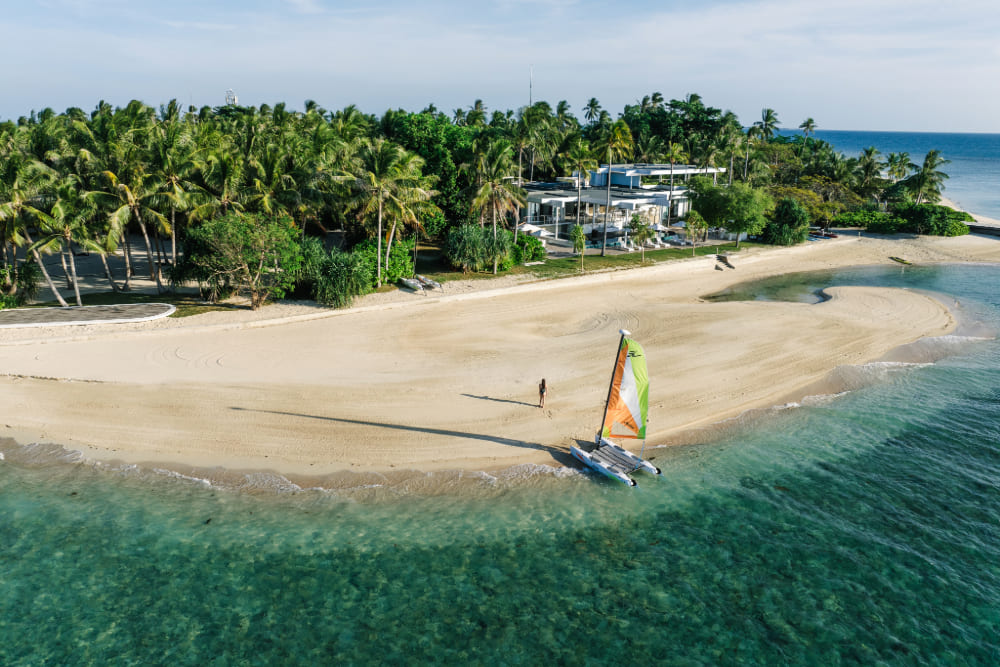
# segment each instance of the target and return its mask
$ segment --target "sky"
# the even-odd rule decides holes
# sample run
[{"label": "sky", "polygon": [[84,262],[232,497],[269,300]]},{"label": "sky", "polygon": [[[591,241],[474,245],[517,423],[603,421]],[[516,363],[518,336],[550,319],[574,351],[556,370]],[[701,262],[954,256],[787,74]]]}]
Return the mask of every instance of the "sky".
[{"label": "sky", "polygon": [[299,111],[310,98],[329,111],[353,104],[365,112],[380,115],[388,108],[418,111],[431,104],[448,113],[481,99],[489,111],[520,108],[532,100],[567,101],[578,118],[591,96],[613,115],[655,91],[670,101],[697,92],[706,104],[736,113],[745,126],[758,120],[764,107],[775,109],[782,127],[795,128],[810,116],[820,129],[1000,133],[1000,5],[994,0],[762,0],[625,0],[597,2],[589,0],[429,0],[370,0],[366,3],[319,0],[38,0],[9,3],[0,17],[0,59],[5,65],[0,80],[0,118],[13,120],[34,110],[79,107],[89,112],[102,100],[121,107],[134,98],[156,107],[175,97],[183,106],[223,105],[227,88],[235,91],[243,105],[284,103]]}]

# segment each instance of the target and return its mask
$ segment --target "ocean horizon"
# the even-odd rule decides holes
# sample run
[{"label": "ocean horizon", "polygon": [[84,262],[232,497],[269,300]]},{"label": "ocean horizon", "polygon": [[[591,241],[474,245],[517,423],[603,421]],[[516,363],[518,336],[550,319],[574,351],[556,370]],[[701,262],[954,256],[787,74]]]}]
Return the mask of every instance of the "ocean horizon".
[{"label": "ocean horizon", "polygon": [[[952,161],[941,168],[948,176],[942,194],[968,212],[1000,220],[1000,146],[1000,133],[957,133],[935,132],[818,130],[812,135],[829,143],[837,150],[850,157],[858,157],[865,148],[873,146],[881,152],[883,160],[889,153],[908,152],[912,163],[920,164],[929,150],[940,150],[943,158]],[[783,128],[779,133],[788,136],[801,135],[801,130]]]},{"label": "ocean horizon", "polygon": [[0,445],[0,661],[3,665],[136,663],[535,664],[539,663],[804,664],[996,664],[1000,659],[1000,371],[999,265],[859,267],[744,284],[732,298],[810,300],[830,284],[880,285],[925,291],[947,301],[962,323],[958,332],[914,344],[903,361],[887,360],[836,369],[838,391],[732,420],[693,444],[645,450],[663,471],[662,478],[640,475],[634,490],[578,468],[520,466],[501,473],[416,474],[395,486],[370,474],[349,493],[296,486],[280,476],[256,473],[227,486],[157,470],[89,463],[57,447]]}]

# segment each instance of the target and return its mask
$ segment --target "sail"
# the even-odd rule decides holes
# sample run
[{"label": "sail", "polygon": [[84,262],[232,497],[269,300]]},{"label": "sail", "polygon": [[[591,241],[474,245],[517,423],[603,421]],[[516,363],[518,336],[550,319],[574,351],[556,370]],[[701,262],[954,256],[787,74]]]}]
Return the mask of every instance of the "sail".
[{"label": "sail", "polygon": [[[643,348],[635,341],[623,336],[619,348],[602,429],[602,437],[629,438],[645,439],[648,407],[648,375]],[[613,429],[619,432],[612,433]]]}]

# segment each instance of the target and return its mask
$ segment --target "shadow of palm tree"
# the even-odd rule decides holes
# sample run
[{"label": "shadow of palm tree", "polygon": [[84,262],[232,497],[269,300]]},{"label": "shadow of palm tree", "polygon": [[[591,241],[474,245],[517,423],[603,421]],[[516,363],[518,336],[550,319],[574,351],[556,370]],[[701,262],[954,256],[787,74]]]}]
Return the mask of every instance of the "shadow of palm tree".
[{"label": "shadow of palm tree", "polygon": [[532,403],[492,397],[486,396],[480,396],[464,393],[461,396],[482,400],[505,403],[508,403],[516,405],[522,405],[530,407],[537,407],[537,403]]},{"label": "shadow of palm tree", "polygon": [[233,406],[230,410],[264,413],[328,421],[349,424],[432,434],[453,437],[481,440],[509,446],[531,449],[548,452],[560,465],[571,465],[575,460],[569,453],[562,450],[537,443],[531,443],[514,439],[474,433],[451,430],[351,419],[313,415],[289,412],[245,408]]}]

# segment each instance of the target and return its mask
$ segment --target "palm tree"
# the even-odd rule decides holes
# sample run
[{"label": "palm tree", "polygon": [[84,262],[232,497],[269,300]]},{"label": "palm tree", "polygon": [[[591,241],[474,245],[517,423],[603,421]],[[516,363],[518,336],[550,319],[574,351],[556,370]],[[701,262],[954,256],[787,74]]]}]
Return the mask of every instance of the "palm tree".
[{"label": "palm tree", "polygon": [[529,180],[534,181],[534,168],[536,164],[547,165],[555,153],[558,143],[556,123],[550,107],[546,102],[538,102],[524,110],[523,117],[525,123],[530,149]]},{"label": "palm tree", "polygon": [[438,176],[421,174],[425,161],[415,153],[404,151],[400,164],[400,172],[408,175],[408,180],[398,199],[389,202],[387,209],[392,220],[392,226],[386,236],[385,267],[388,272],[392,244],[397,236],[397,229],[402,236],[408,224],[416,231],[423,230],[418,215],[434,207],[429,200],[438,193],[431,188]]},{"label": "palm tree", "polygon": [[908,176],[911,171],[917,167],[910,162],[910,157],[908,152],[901,152],[897,153],[890,153],[887,157],[887,162],[888,174],[894,183]]},{"label": "palm tree", "polygon": [[420,172],[423,162],[397,145],[383,138],[364,140],[359,147],[355,172],[352,179],[354,195],[351,203],[358,209],[359,217],[376,216],[377,260],[377,288],[382,286],[382,242],[383,218],[387,214],[395,218],[412,216],[413,202],[430,197],[430,193],[423,188],[423,178]]},{"label": "palm tree", "polygon": [[654,163],[659,162],[666,150],[663,139],[658,135],[646,132],[641,134],[635,144],[635,154],[634,158],[637,162],[650,163]]},{"label": "palm tree", "polygon": [[591,171],[597,167],[597,163],[593,156],[587,143],[582,137],[576,134],[576,140],[571,142],[567,150],[560,155],[565,169],[576,175],[578,197],[576,211],[576,226],[580,227],[580,218],[582,206],[582,184],[584,180],[589,178]]},{"label": "palm tree", "polygon": [[486,123],[486,108],[481,99],[477,99],[465,116],[465,125],[475,127],[484,126]]},{"label": "palm tree", "polygon": [[868,196],[874,196],[878,188],[878,181],[881,176],[881,170],[884,165],[878,158],[879,152],[874,146],[863,149],[857,165],[858,188],[863,195]]},{"label": "palm tree", "polygon": [[177,266],[177,235],[176,212],[187,207],[187,195],[196,188],[190,180],[196,165],[193,156],[193,148],[190,135],[184,125],[174,119],[176,114],[171,114],[157,128],[151,151],[151,165],[157,180],[162,186],[164,195],[169,202],[170,218],[171,264]]},{"label": "palm tree", "polygon": [[815,121],[810,116],[797,127],[802,130],[805,138],[808,139],[810,135],[814,133],[817,127]]},{"label": "palm tree", "polygon": [[79,288],[73,247],[74,243],[91,250],[103,253],[103,248],[86,238],[88,220],[97,211],[92,201],[83,193],[78,176],[70,174],[56,186],[55,200],[48,213],[35,209],[34,216],[43,235],[31,245],[32,250],[47,252],[61,251],[68,256],[70,273],[68,277],[78,306],[83,305]]},{"label": "palm tree", "polygon": [[342,110],[336,112],[331,116],[330,125],[340,139],[347,144],[351,144],[361,139],[368,131],[370,123],[368,119],[359,111],[355,105],[348,105]]},{"label": "palm tree", "polygon": [[723,153],[727,153],[729,157],[728,176],[728,185],[732,184],[734,164],[737,151],[741,149],[741,142],[743,138],[742,128],[735,114],[728,111],[723,115],[721,124],[715,137],[714,143],[718,146]]},{"label": "palm tree", "polygon": [[[168,234],[171,230],[169,222],[156,206],[163,200],[158,187],[151,177],[140,172],[135,174],[131,183],[121,182],[115,173],[104,171],[106,186],[102,196],[98,196],[98,201],[112,208],[109,217],[112,229],[117,230],[118,234],[123,238],[129,221],[135,221],[143,235],[150,267],[150,279],[155,280],[159,291],[163,289],[160,269],[155,260],[147,228],[147,221],[153,221],[155,230]],[[129,279],[127,270],[125,290],[129,290]]]},{"label": "palm tree", "polygon": [[906,183],[915,197],[915,203],[919,204],[925,199],[932,202],[940,200],[940,191],[944,188],[943,181],[950,176],[938,169],[951,161],[941,157],[940,151],[935,149],[928,152],[922,164],[916,173],[906,179]]},{"label": "palm tree", "polygon": [[[802,145],[802,150],[804,150],[809,138],[815,131],[817,126],[813,118],[809,117],[797,127],[803,131],[804,138]],[[801,156],[801,149],[800,151],[800,158]]]},{"label": "palm tree", "polygon": [[674,164],[686,162],[689,158],[680,143],[674,142],[669,142],[666,149],[665,158],[670,162],[670,192],[668,195],[668,208],[667,225],[670,225],[672,213],[672,197],[674,186]]},{"label": "palm tree", "polygon": [[518,186],[523,185],[523,158],[530,148],[532,140],[530,130],[530,125],[522,111],[517,120],[512,126],[512,130],[510,134],[510,138],[513,150],[517,153],[518,159]]},{"label": "palm tree", "polygon": [[766,140],[770,140],[774,135],[778,127],[779,120],[775,111],[770,108],[763,108],[761,116],[761,120],[754,124],[760,128],[760,136]]},{"label": "palm tree", "polygon": [[599,120],[602,107],[596,98],[592,97],[584,107],[585,117],[589,124],[593,124]]},{"label": "palm tree", "polygon": [[572,115],[570,106],[567,101],[563,100],[557,103],[555,115],[557,125],[560,132],[565,133],[576,131],[579,127],[579,121]]},{"label": "palm tree", "polygon": [[[480,185],[472,199],[471,206],[474,211],[487,212],[491,214],[494,242],[498,234],[497,223],[499,218],[516,211],[527,202],[524,191],[513,183],[513,149],[507,140],[495,140],[486,146],[481,164],[480,177]],[[493,274],[497,273],[498,257],[494,251]]]},{"label": "palm tree", "polygon": [[641,263],[644,263],[644,253],[646,244],[652,237],[654,232],[646,220],[638,214],[634,214],[630,220],[629,227],[633,240],[639,244],[641,252]]},{"label": "palm tree", "polygon": [[3,170],[3,179],[0,183],[0,221],[3,221],[6,238],[16,244],[27,242],[29,249],[44,277],[47,285],[61,306],[65,307],[69,305],[61,295],[47,270],[28,230],[28,218],[40,216],[42,212],[33,205],[39,201],[38,193],[43,187],[42,181],[50,177],[47,168],[35,162],[23,163],[12,160]]},{"label": "palm tree", "polygon": [[607,235],[610,207],[611,171],[613,162],[617,159],[624,159],[631,155],[633,148],[633,141],[630,129],[624,120],[620,119],[610,126],[598,145],[598,154],[604,155],[607,161],[607,198],[604,219],[604,226],[601,255],[606,256]]}]

